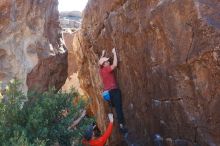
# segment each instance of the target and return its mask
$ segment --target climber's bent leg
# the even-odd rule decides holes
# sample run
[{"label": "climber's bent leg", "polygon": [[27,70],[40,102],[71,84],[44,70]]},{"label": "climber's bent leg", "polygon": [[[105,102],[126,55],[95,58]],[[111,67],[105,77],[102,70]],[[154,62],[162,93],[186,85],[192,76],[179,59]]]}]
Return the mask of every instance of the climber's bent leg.
[{"label": "climber's bent leg", "polygon": [[112,105],[115,107],[116,112],[119,125],[122,124],[124,125],[124,116],[122,108],[122,102],[121,93],[120,89],[113,89],[109,91],[111,98]]}]

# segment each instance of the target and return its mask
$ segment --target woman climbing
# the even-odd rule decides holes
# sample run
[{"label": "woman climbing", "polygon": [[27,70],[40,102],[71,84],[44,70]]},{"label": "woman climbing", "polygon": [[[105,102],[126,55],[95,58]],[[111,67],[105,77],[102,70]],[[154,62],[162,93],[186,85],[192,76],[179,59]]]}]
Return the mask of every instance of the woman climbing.
[{"label": "woman climbing", "polygon": [[100,75],[102,79],[104,86],[104,91],[103,93],[105,94],[104,96],[106,97],[106,93],[110,97],[106,100],[109,100],[112,106],[115,107],[116,112],[119,126],[119,130],[122,134],[126,134],[127,132],[127,130],[124,125],[124,117],[122,107],[122,103],[121,92],[116,82],[116,80],[114,74],[114,70],[117,66],[118,65],[117,56],[115,48],[113,48],[112,51],[114,57],[113,58],[113,62],[114,63],[110,64],[109,58],[105,57],[105,52],[103,49],[102,54],[102,55],[99,61],[100,69]]}]

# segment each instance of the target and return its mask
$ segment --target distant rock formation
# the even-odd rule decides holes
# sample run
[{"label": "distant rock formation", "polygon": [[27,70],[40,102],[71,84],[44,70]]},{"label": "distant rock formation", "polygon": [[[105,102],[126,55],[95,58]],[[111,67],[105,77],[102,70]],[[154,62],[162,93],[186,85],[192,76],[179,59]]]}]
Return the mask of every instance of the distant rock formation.
[{"label": "distant rock formation", "polygon": [[22,89],[25,91],[32,89],[39,91],[43,91],[48,89],[48,87],[55,87],[58,89],[63,85],[66,79],[67,75],[67,53],[66,49],[61,46],[59,42],[61,29],[59,25],[59,15],[57,7],[59,2],[56,0],[48,0],[44,1],[34,0],[23,1],[17,0],[1,0],[0,3],[0,72],[0,80],[3,84],[2,83],[3,89],[10,79],[16,78],[22,81]]},{"label": "distant rock formation", "polygon": [[80,27],[81,23],[81,16],[82,18],[81,14],[82,15],[80,11],[72,11],[68,12],[60,12],[60,19],[59,17],[60,21],[60,24],[62,28],[74,28],[76,29]]}]

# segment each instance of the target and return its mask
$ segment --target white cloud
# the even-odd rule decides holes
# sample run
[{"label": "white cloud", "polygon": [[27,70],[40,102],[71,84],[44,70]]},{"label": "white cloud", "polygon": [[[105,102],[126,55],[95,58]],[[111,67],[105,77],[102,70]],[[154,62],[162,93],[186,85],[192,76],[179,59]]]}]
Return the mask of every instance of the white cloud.
[{"label": "white cloud", "polygon": [[59,0],[59,5],[58,7],[59,11],[83,11],[83,10],[85,7],[88,1],[89,0]]}]

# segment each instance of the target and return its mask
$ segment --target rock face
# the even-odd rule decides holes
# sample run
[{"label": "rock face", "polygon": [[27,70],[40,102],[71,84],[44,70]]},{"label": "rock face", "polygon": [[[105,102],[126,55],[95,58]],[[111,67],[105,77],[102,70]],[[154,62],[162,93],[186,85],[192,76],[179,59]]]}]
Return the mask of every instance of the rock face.
[{"label": "rock face", "polygon": [[[97,116],[99,125],[103,129],[108,109],[101,97],[102,86],[98,71],[98,58],[101,54],[102,49],[106,49],[110,56],[112,47],[116,47],[119,55],[119,67],[116,71],[117,80],[122,91],[123,99],[123,105],[127,126],[132,134],[128,135],[138,144],[143,146],[152,144],[151,137],[156,133],[161,134],[164,138],[176,140],[181,139],[197,143],[202,146],[215,146],[220,145],[220,112],[219,108],[220,102],[220,17],[220,4],[218,0],[114,0],[90,0],[84,13],[81,31],[77,32],[73,39],[78,56],[76,58],[78,66],[80,82],[82,87],[92,99],[92,108],[95,115]],[[111,142],[115,145],[121,145],[116,142],[117,136],[113,135]]]},{"label": "rock face", "polygon": [[54,86],[59,89],[65,81],[67,74],[67,54],[65,49],[60,46],[59,37],[60,39],[59,15],[57,7],[59,1],[55,0],[30,0],[26,1],[22,0],[0,0],[0,7],[1,10],[0,15],[0,79],[3,83],[3,88],[11,78],[16,78],[22,81],[23,85],[22,84],[23,88],[26,92],[29,89],[35,89],[39,91],[44,91],[50,86]]},{"label": "rock face", "polygon": [[62,87],[62,90],[68,91],[69,90],[73,87],[74,88],[82,95],[84,94],[83,90],[81,89],[79,80],[78,75],[78,73],[80,66],[78,66],[79,64],[76,59],[78,55],[77,54],[77,47],[74,46],[76,45],[72,43],[77,41],[73,39],[77,38],[75,37],[74,37],[76,33],[75,32],[73,33],[63,33],[63,37],[65,41],[66,46],[68,49],[68,75],[67,79],[65,83]]}]

